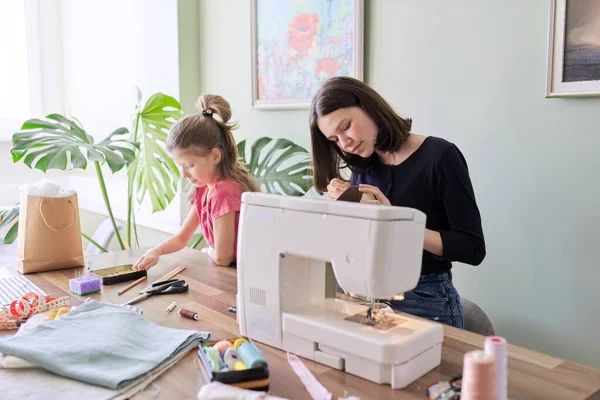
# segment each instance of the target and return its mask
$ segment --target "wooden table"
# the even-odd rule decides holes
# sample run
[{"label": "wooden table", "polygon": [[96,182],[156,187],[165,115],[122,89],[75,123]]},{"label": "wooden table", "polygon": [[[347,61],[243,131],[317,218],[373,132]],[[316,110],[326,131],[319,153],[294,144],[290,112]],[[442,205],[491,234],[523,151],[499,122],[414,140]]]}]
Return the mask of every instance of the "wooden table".
[{"label": "wooden table", "polygon": [[[154,297],[137,304],[144,309],[145,316],[164,326],[211,331],[213,340],[240,335],[234,314],[229,312],[228,308],[235,305],[236,283],[236,270],[232,268],[217,267],[201,252],[189,249],[185,249],[178,253],[162,257],[160,263],[149,271],[147,282],[142,283],[120,296],[116,292],[127,283],[104,287],[101,293],[90,296],[96,300],[114,303],[122,303],[136,296],[139,290],[179,265],[188,267],[178,277],[185,278],[191,288],[189,293]],[[509,396],[513,399],[572,399],[600,398],[600,370],[563,360],[515,346],[509,345]],[[379,385],[328,367],[306,360],[306,364],[315,375],[333,394],[334,399],[344,396],[344,392],[365,399],[426,399],[425,388],[434,381],[447,380],[461,372],[463,355],[470,350],[482,348],[485,337],[462,330],[446,326],[441,365],[402,390],[392,390],[388,385]],[[155,382],[160,388],[159,399],[186,398],[195,398],[202,383],[196,363],[196,352],[190,352],[185,358],[165,373]],[[309,395],[288,364],[284,351],[258,344],[269,364],[271,383],[271,394],[292,399],[310,399]],[[27,275],[26,276],[49,294],[58,297],[68,293],[68,280],[81,270],[71,269]],[[140,249],[89,256],[93,270],[131,262],[144,252]],[[200,321],[193,321],[180,317],[176,312],[166,313],[166,309],[172,301],[200,313]],[[81,298],[72,295],[72,305],[81,302]]]}]

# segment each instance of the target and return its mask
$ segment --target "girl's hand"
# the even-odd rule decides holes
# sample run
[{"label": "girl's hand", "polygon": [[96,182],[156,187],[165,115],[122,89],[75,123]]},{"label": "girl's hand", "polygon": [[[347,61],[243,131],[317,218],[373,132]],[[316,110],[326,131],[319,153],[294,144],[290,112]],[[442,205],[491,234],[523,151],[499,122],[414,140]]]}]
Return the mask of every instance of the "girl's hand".
[{"label": "girl's hand", "polygon": [[132,270],[136,271],[147,270],[149,269],[158,263],[160,255],[156,250],[152,249],[148,251],[139,259],[138,259],[134,265],[133,264]]},{"label": "girl's hand", "polygon": [[350,184],[339,179],[335,178],[335,179],[331,180],[328,186],[327,187],[328,194],[331,200],[337,200],[342,193],[350,187]]},{"label": "girl's hand", "polygon": [[359,191],[365,194],[370,195],[374,198],[372,199],[363,199],[360,203],[371,204],[375,204],[391,206],[390,202],[381,191],[378,187],[373,186],[364,184],[359,185]]}]

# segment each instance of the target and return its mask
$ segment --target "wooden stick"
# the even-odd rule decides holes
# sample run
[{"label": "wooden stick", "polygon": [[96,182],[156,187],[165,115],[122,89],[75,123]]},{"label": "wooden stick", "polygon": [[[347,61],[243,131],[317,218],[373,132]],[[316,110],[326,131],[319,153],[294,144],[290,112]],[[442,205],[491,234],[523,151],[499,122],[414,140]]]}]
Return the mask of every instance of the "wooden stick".
[{"label": "wooden stick", "polygon": [[183,271],[187,267],[183,266],[179,266],[168,273],[162,277],[155,281],[150,285],[145,288],[139,292],[139,294],[143,294],[144,293],[152,287],[152,285],[160,282],[168,280],[172,278],[176,275]]},{"label": "wooden stick", "polygon": [[140,283],[146,279],[147,277],[148,276],[144,276],[131,283],[125,287],[118,291],[118,295],[120,295],[124,293],[136,285]]}]

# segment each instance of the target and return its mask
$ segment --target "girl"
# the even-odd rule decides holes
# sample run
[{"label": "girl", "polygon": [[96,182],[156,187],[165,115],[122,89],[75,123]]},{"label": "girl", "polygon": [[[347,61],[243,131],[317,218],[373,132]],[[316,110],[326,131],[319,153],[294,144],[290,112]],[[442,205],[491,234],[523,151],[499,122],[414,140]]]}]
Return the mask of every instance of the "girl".
[{"label": "girl", "polygon": [[[346,77],[335,77],[326,82],[312,100],[310,123],[315,186],[319,193],[326,191],[331,199],[336,199],[351,185],[358,185],[365,203],[411,207],[424,212],[427,216],[421,277],[416,287],[404,295],[404,300],[391,300],[394,309],[462,328],[463,319],[459,296],[452,282],[451,268],[453,260],[477,266],[485,258],[485,246],[480,216],[465,159],[457,146],[443,139],[410,133],[412,120],[401,118],[379,94],[361,81]],[[349,168],[352,173],[349,183],[341,179],[340,166]]]},{"label": "girl", "polygon": [[133,266],[134,270],[148,269],[157,264],[161,255],[175,252],[184,248],[200,224],[205,239],[209,246],[208,254],[214,263],[223,266],[231,264],[236,258],[238,221],[242,193],[246,191],[259,191],[259,187],[251,177],[248,170],[239,162],[237,148],[232,132],[237,126],[229,123],[231,112],[229,103],[220,96],[206,94],[199,98],[197,105],[200,110],[199,114],[184,117],[174,124],[167,138],[166,146],[176,163],[181,166],[182,176],[190,181],[193,186],[193,205],[178,234],[146,252]]}]

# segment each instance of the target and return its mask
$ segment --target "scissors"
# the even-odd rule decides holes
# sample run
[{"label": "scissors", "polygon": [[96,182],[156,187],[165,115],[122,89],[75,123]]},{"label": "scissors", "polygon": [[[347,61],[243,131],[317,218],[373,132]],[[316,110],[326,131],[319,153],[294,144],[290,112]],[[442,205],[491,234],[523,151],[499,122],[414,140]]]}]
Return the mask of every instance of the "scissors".
[{"label": "scissors", "polygon": [[177,279],[172,279],[167,281],[157,282],[151,285],[151,288],[144,293],[128,301],[125,305],[130,305],[135,304],[151,296],[156,295],[162,295],[187,292],[189,289],[189,287],[185,280]]}]

